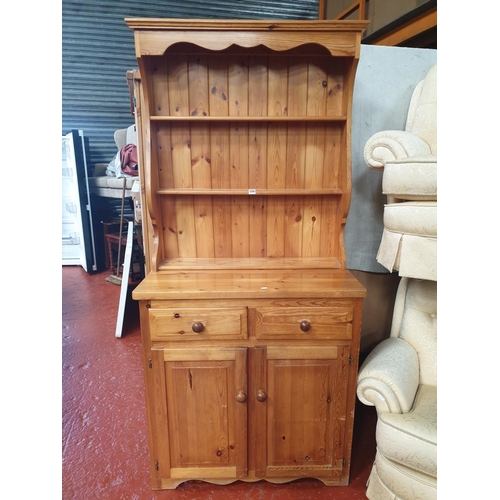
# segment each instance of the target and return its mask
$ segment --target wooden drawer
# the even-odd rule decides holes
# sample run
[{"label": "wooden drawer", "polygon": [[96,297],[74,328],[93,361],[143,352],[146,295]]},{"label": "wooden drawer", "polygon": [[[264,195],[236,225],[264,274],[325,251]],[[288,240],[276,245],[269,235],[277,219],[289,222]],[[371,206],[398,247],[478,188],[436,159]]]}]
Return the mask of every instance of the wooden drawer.
[{"label": "wooden drawer", "polygon": [[353,308],[350,303],[337,306],[327,307],[256,307],[255,312],[255,335],[257,339],[288,339],[292,340],[313,339],[351,339],[352,333]]},{"label": "wooden drawer", "polygon": [[168,341],[209,339],[213,340],[222,339],[247,339],[247,310],[244,306],[239,308],[181,308],[149,309],[149,321],[151,340],[155,341],[170,340]]}]

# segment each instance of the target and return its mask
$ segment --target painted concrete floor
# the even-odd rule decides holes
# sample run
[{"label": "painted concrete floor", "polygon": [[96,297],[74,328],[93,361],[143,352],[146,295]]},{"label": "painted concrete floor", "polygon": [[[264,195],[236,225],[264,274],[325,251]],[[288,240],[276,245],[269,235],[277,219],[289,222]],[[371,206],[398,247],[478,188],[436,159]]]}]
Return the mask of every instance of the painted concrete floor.
[{"label": "painted concrete floor", "polygon": [[277,485],[261,481],[254,483],[236,482],[226,486],[219,486],[199,481],[189,481],[181,484],[176,490],[154,491],[150,489],[149,458],[139,323],[137,304],[131,300],[127,302],[122,339],[115,336],[120,287],[105,280],[109,272],[89,275],[79,266],[63,266],[62,271],[62,394],[62,500],[148,500],[163,499],[190,500],[263,499],[267,500],[296,499],[326,499],[344,500],[365,499],[365,486],[375,454],[375,434],[376,416],[375,409],[358,403],[356,408],[350,485],[346,487],[326,487],[319,480],[303,479],[281,485]]}]

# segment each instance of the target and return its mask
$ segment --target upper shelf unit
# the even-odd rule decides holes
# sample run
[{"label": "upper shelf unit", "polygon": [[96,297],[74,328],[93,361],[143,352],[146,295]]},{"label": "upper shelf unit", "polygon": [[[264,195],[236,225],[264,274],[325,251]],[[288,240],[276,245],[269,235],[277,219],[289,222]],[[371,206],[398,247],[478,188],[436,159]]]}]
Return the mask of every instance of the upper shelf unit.
[{"label": "upper shelf unit", "polygon": [[326,267],[345,268],[343,231],[349,208],[351,188],[350,160],[351,150],[350,120],[353,88],[361,35],[368,23],[356,21],[230,21],[127,19],[127,24],[133,29],[141,79],[140,120],[145,203],[153,234],[152,270],[173,268],[267,268],[286,267],[303,268]]}]

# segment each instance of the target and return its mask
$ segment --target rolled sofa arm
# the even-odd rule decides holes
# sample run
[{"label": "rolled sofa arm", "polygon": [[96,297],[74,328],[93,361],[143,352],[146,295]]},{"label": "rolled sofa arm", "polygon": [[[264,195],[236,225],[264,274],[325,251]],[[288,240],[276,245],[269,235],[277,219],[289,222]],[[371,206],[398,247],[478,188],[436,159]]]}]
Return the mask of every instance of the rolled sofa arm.
[{"label": "rolled sofa arm", "polygon": [[375,406],[378,414],[383,412],[398,413],[406,413],[411,409],[419,384],[419,368],[418,355],[411,345],[402,339],[393,337],[380,342],[368,356],[359,371],[357,387],[357,395],[360,401],[369,406]]},{"label": "rolled sofa arm", "polygon": [[364,149],[364,158],[367,165],[374,170],[379,170],[383,169],[387,161],[404,158],[412,156],[424,156],[432,154],[430,147],[423,139],[409,132],[396,130],[380,131],[369,138]]}]

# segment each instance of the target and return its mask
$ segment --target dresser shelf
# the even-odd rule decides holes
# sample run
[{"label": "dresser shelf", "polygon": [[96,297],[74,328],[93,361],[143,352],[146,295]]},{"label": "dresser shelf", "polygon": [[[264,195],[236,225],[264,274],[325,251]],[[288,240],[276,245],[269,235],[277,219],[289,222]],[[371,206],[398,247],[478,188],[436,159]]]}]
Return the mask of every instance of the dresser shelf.
[{"label": "dresser shelf", "polygon": [[182,270],[260,270],[321,269],[341,269],[340,262],[334,258],[320,258],[316,257],[308,258],[302,258],[284,257],[282,258],[214,258],[210,259],[192,258],[164,260],[159,265],[159,271]]},{"label": "dresser shelf", "polygon": [[310,196],[337,195],[342,195],[342,190],[338,188],[326,189],[220,189],[206,188],[202,189],[192,188],[177,189],[171,188],[163,188],[156,191],[156,195],[196,195],[205,196],[209,195],[214,196],[250,196],[254,195],[259,196],[301,196],[305,195]]},{"label": "dresser shelf", "polygon": [[337,117],[331,116],[196,116],[157,116],[150,116],[151,122],[185,122],[206,123],[215,122],[254,123],[274,123],[317,122],[340,123],[345,123],[347,119],[346,115]]}]

